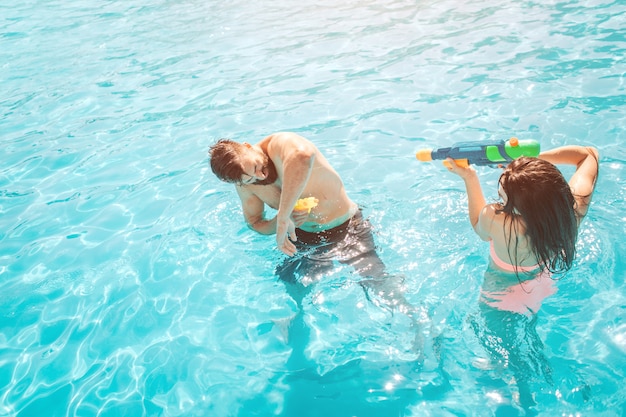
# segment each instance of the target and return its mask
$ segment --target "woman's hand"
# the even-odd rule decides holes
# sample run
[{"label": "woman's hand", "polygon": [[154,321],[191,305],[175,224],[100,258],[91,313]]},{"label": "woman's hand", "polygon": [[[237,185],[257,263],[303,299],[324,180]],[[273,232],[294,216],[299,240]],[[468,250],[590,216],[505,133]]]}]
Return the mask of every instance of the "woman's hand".
[{"label": "woman's hand", "polygon": [[453,158],[447,158],[444,162],[444,166],[451,172],[459,176],[465,180],[473,176],[476,176],[476,172],[474,168],[470,165],[465,166],[461,166],[457,165]]}]

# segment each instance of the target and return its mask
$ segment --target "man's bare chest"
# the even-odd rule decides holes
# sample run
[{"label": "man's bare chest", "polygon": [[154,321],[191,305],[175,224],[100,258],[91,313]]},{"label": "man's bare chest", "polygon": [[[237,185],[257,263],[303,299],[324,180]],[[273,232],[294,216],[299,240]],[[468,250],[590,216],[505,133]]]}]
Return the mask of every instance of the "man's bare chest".
[{"label": "man's bare chest", "polygon": [[274,209],[278,209],[280,201],[281,192],[281,188],[274,184],[271,185],[255,186],[250,190],[266,204]]}]

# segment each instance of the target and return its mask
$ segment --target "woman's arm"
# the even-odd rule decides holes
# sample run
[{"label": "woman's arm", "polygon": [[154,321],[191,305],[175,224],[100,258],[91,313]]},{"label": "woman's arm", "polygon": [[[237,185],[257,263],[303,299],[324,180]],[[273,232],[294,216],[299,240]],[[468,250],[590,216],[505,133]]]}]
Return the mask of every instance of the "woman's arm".
[{"label": "woman's arm", "polygon": [[450,163],[445,166],[452,172],[461,177],[464,181],[468,198],[468,213],[470,222],[475,231],[481,239],[486,241],[490,239],[489,233],[482,227],[484,222],[479,222],[479,218],[486,204],[482,189],[476,172],[472,166],[464,167],[457,166],[453,159],[449,158],[446,161]]},{"label": "woman's arm", "polygon": [[539,159],[543,159],[556,165],[560,164],[575,165],[576,169],[569,182],[569,184],[577,204],[575,209],[579,219],[582,219],[587,213],[593,191],[594,191],[599,168],[599,153],[596,148],[571,145],[557,148],[543,152],[539,155]]}]

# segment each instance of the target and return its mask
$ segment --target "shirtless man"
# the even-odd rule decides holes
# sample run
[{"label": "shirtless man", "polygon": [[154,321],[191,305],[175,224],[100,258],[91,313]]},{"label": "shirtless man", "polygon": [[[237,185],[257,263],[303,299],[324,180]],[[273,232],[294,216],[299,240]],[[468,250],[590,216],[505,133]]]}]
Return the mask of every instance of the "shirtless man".
[{"label": "shirtless man", "polygon": [[[347,195],[340,177],[315,145],[303,137],[294,133],[280,132],[268,136],[256,144],[240,143],[227,139],[221,139],[210,148],[210,164],[213,172],[220,180],[234,184],[242,205],[245,220],[252,229],[262,234],[276,234],[276,242],[279,250],[292,258],[299,249],[307,249],[306,255],[291,264],[287,262],[277,271],[281,279],[292,282],[307,275],[309,281],[315,281],[332,267],[332,259],[350,265],[362,276],[372,278],[386,275],[384,264],[376,252],[370,224],[362,215],[358,207]],[[314,196],[319,203],[311,211],[294,209],[297,199]],[[264,215],[266,205],[278,211],[276,215],[268,220]]]},{"label": "shirtless man", "polygon": [[[346,222],[358,212],[358,207],[346,194],[341,178],[318,149],[308,140],[294,133],[282,132],[268,136],[255,145],[222,139],[210,148],[211,167],[216,176],[223,181],[233,183],[241,200],[245,220],[252,229],[262,234],[276,234],[277,247],[286,255],[293,256],[296,252],[297,228],[302,231],[313,233],[328,231]],[[318,199],[318,205],[310,211],[294,209],[297,199],[313,196]],[[276,216],[270,219],[264,219],[265,204],[277,210]]]},{"label": "shirtless man", "polygon": [[[347,195],[340,177],[319,150],[310,141],[294,133],[282,132],[269,135],[256,144],[240,143],[227,139],[221,139],[211,147],[209,152],[212,171],[220,180],[234,184],[242,205],[245,220],[252,229],[262,234],[276,234],[277,247],[289,257],[276,271],[279,278],[286,283],[289,291],[300,288],[292,295],[301,308],[303,294],[300,290],[308,291],[311,284],[317,281],[325,274],[333,270],[333,260],[349,265],[361,276],[360,285],[379,303],[408,315],[416,324],[416,347],[420,339],[418,318],[413,307],[404,298],[401,277],[389,275],[376,251],[370,223],[365,219],[357,206]],[[310,210],[294,210],[297,200],[306,197],[318,198],[318,205]],[[265,205],[277,210],[276,215],[268,220],[264,215]],[[298,256],[294,256],[299,250],[305,250]]]}]

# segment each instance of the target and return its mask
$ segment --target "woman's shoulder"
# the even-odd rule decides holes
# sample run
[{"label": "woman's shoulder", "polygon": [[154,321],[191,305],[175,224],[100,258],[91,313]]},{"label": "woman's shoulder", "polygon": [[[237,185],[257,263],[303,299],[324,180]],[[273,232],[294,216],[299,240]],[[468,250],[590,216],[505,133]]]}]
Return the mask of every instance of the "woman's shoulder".
[{"label": "woman's shoulder", "polygon": [[501,242],[505,240],[504,238],[505,230],[509,232],[513,230],[519,235],[524,235],[526,228],[524,223],[519,215],[508,215],[502,211],[503,208],[501,204],[497,203],[493,203],[485,206],[482,210],[479,217],[479,225],[484,234],[488,235],[489,238]]},{"label": "woman's shoulder", "polygon": [[484,206],[480,213],[479,218],[479,222],[487,229],[491,229],[494,224],[502,225],[504,220],[504,214],[502,211],[502,206],[497,203],[492,203]]},{"label": "woman's shoulder", "polygon": [[492,203],[484,206],[484,207],[481,214],[483,214],[486,216],[494,217],[500,214],[501,214],[502,209],[502,205],[499,203]]},{"label": "woman's shoulder", "polygon": [[510,260],[507,262],[514,262],[509,259],[511,254],[516,253],[514,259],[517,259],[520,267],[535,267],[537,263],[535,259],[528,239],[525,233],[526,229],[523,221],[519,215],[508,215],[502,211],[502,206],[496,203],[487,206],[483,209],[484,217],[484,227],[488,232],[491,248],[491,256],[494,260],[505,259]]},{"label": "woman's shoulder", "polygon": [[497,230],[502,228],[503,221],[503,217],[498,204],[486,204],[479,213],[478,221],[474,228],[476,232],[482,240],[491,240],[494,233],[497,233]]}]

